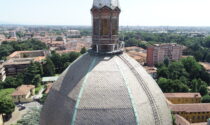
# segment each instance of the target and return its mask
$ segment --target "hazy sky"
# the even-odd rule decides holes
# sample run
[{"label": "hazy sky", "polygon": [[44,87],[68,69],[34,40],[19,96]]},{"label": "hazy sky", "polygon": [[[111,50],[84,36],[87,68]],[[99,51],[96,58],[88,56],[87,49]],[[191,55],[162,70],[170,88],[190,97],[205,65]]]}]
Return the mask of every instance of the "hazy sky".
[{"label": "hazy sky", "polygon": [[[123,25],[153,26],[210,26],[210,0],[120,0],[120,3],[122,11],[120,18],[120,24]],[[2,22],[20,24],[33,24],[64,25],[91,25],[91,20],[90,9],[92,5],[92,0],[0,0],[0,23]]]}]

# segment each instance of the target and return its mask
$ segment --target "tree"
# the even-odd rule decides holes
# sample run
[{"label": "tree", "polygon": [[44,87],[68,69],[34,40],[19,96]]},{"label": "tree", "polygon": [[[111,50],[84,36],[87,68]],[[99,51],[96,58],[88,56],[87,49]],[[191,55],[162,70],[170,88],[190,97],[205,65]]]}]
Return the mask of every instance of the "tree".
[{"label": "tree", "polygon": [[60,37],[60,36],[56,38],[56,41],[63,41],[63,37]]},{"label": "tree", "polygon": [[165,92],[188,92],[189,90],[188,86],[184,84],[179,80],[174,80],[162,78],[159,78],[158,80],[158,84],[164,93]]},{"label": "tree", "polygon": [[29,67],[27,68],[25,73],[24,74],[24,81],[25,83],[23,84],[32,84],[36,86],[36,88],[39,84],[40,82],[41,84],[41,79],[39,77],[41,76],[39,75],[41,71],[40,72],[40,67],[38,67],[36,63],[31,63]]},{"label": "tree", "polygon": [[172,62],[169,66],[168,68],[169,76],[170,79],[175,79],[173,80],[178,79],[182,76],[187,77],[188,75],[188,74],[185,69],[183,64],[180,62]]},{"label": "tree", "polygon": [[18,83],[21,81],[16,81],[18,80],[14,77],[8,76],[5,81],[6,82],[1,83],[3,84],[3,88],[15,88],[22,84],[23,83]]},{"label": "tree", "polygon": [[44,75],[47,76],[54,76],[55,74],[55,67],[52,61],[48,56],[44,65],[43,64]]},{"label": "tree", "polygon": [[57,73],[61,73],[63,70],[62,66],[63,67],[62,59],[60,55],[56,53],[54,52],[56,51],[53,51],[50,57],[50,58],[52,61],[55,67],[56,74]]},{"label": "tree", "polygon": [[203,96],[208,94],[208,91],[207,86],[203,85],[201,85],[199,89],[199,93]]},{"label": "tree", "polygon": [[86,53],[86,51],[87,51],[85,47],[83,47],[80,52],[82,54]]},{"label": "tree", "polygon": [[6,114],[7,116],[11,115],[12,111],[13,113],[15,109],[15,105],[12,99],[13,98],[11,98],[7,96],[5,97],[1,97],[0,100],[0,114]]},{"label": "tree", "polygon": [[163,77],[164,78],[168,78],[169,76],[169,72],[167,67],[163,66],[159,68],[158,67],[157,74],[158,78]]},{"label": "tree", "polygon": [[209,95],[205,95],[204,97],[203,95],[201,102],[204,103],[210,103],[210,96]]},{"label": "tree", "polygon": [[164,63],[167,67],[168,66],[170,62],[168,57],[164,59]]}]

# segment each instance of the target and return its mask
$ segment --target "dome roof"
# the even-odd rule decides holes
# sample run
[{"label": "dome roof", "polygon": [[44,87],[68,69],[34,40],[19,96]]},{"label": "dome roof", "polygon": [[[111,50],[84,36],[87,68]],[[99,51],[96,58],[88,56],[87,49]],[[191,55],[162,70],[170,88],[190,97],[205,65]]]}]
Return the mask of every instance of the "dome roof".
[{"label": "dome roof", "polygon": [[93,7],[98,8],[99,8],[99,9],[104,7],[104,6],[108,7],[112,9],[115,9],[116,7],[120,8],[119,3],[119,1],[117,0],[94,0],[93,3]]},{"label": "dome roof", "polygon": [[53,86],[43,107],[41,114],[40,124],[43,125],[109,125],[139,125],[137,124],[146,125],[171,125],[172,123],[170,112],[166,103],[166,99],[157,84],[153,79],[140,64],[126,54],[111,56],[93,56],[87,53],[81,57],[65,70]]}]

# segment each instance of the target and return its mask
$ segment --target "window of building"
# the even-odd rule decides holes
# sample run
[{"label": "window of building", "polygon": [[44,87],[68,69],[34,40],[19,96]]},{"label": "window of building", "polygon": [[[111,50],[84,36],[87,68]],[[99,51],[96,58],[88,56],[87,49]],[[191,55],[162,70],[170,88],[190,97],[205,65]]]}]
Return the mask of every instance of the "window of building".
[{"label": "window of building", "polygon": [[106,19],[102,19],[101,22],[101,35],[109,35],[110,25],[110,20]]}]

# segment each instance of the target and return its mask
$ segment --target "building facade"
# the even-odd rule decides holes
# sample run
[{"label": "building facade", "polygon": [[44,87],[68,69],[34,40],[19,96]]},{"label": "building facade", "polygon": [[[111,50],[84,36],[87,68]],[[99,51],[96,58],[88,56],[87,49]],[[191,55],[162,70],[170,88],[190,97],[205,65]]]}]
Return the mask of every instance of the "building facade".
[{"label": "building facade", "polygon": [[168,100],[169,101],[174,104],[186,104],[197,103],[201,103],[201,97],[200,93],[164,93],[165,96]]},{"label": "building facade", "polygon": [[210,104],[208,103],[196,103],[192,104],[182,104],[170,105],[170,107],[172,111],[173,114],[176,114],[181,116],[191,123],[201,123],[205,122],[207,125],[206,121],[207,123],[207,121],[210,117]]},{"label": "building facade", "polygon": [[12,93],[12,97],[14,102],[17,103],[19,103],[30,102],[34,100],[30,97],[33,96],[35,93],[35,86],[33,85],[22,85],[18,87],[15,92]]},{"label": "building facade", "polygon": [[164,63],[162,62],[166,59],[169,59],[169,61],[175,60],[175,61],[179,60],[182,56],[183,46],[173,43],[167,43],[163,44],[156,44],[152,46],[149,46],[147,49],[147,65],[150,66],[154,66],[155,64]]},{"label": "building facade", "polygon": [[50,54],[46,51],[42,50],[36,50],[34,51],[17,51],[13,53],[6,58],[8,59],[4,64],[5,69],[6,73],[6,76],[15,76],[19,73],[20,73],[24,72],[27,67],[32,63],[30,62],[39,62],[39,63],[43,62],[44,59],[45,61],[46,56]]}]

